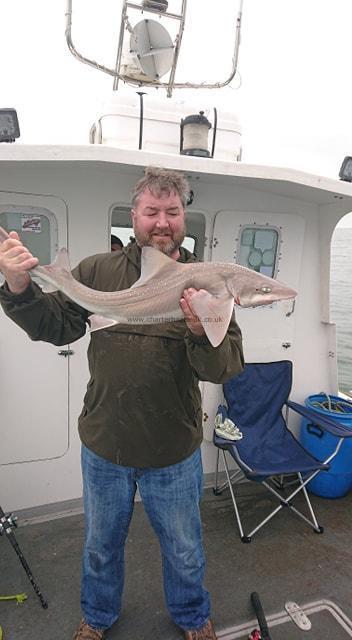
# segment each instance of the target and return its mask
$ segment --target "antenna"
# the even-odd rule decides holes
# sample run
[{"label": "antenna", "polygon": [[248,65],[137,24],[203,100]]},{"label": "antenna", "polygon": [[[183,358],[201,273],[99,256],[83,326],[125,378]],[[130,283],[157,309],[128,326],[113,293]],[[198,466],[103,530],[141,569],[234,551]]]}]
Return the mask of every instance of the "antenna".
[{"label": "antenna", "polygon": [[130,52],[135,55],[144,74],[150,79],[157,80],[171,70],[174,54],[174,46],[167,30],[159,23],[154,20],[146,19],[137,23],[132,30],[130,41]]}]

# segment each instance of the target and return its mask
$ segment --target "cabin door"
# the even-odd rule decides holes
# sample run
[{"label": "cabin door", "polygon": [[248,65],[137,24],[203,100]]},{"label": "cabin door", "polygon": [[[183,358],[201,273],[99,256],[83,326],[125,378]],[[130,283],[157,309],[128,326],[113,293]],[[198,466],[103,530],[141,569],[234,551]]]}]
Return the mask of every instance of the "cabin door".
[{"label": "cabin door", "polygon": [[[0,308],[0,389],[1,427],[0,466],[56,458],[64,455],[69,445],[68,414],[68,376],[69,358],[64,355],[60,356],[60,351],[65,351],[67,347],[60,348],[44,343],[33,343],[25,333],[6,317]],[[46,196],[0,192],[0,225],[7,230],[16,230],[24,242],[39,259],[42,265],[52,261],[56,254],[59,246],[67,246],[67,213],[65,203],[59,198]]]},{"label": "cabin door", "polygon": [[[212,261],[232,261],[286,283],[298,291],[299,285],[305,222],[299,215],[259,213],[245,213],[230,211],[219,211],[216,216],[214,227]],[[268,361],[284,359],[294,359],[295,305],[294,301],[282,301],[269,306],[244,309],[236,306],[236,317],[243,334],[245,361]]]},{"label": "cabin door", "polygon": [[[305,220],[298,215],[258,213],[244,213],[232,211],[220,211],[215,215],[211,260],[217,262],[234,262],[276,278],[299,291],[299,284],[305,224]],[[285,301],[266,307],[244,309],[239,307],[235,309],[236,319],[242,331],[245,361],[250,362],[261,362],[285,359],[294,360],[295,342],[295,304],[291,301]],[[223,399],[221,386],[205,382],[202,386],[203,408],[203,427],[205,440],[211,442],[212,438],[216,409]],[[214,470],[212,457],[208,468]],[[205,470],[207,470],[207,459],[204,454]]]}]

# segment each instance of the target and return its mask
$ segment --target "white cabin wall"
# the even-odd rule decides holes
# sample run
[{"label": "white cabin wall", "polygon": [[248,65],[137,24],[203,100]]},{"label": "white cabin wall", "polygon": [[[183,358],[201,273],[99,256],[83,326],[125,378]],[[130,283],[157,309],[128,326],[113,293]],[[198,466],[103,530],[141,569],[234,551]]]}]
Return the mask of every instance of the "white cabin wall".
[{"label": "white cabin wall", "polygon": [[[0,179],[0,191],[28,193],[27,197],[29,205],[33,200],[31,194],[55,195],[63,199],[67,206],[69,247],[72,267],[84,257],[93,253],[109,250],[110,240],[109,217],[108,213],[112,202],[119,200],[129,203],[130,189],[142,171],[127,174],[123,171],[116,177],[116,171],[107,166],[72,167],[63,165],[51,165],[43,167],[38,162],[31,165],[2,167]],[[55,459],[0,466],[0,483],[3,488],[2,504],[4,509],[20,509],[81,497],[80,446],[77,429],[77,419],[82,407],[82,401],[88,379],[88,371],[86,354],[89,338],[86,336],[72,346],[74,353],[70,358],[69,448],[64,455]],[[34,380],[33,389],[33,402],[45,402],[45,389],[36,389]],[[42,437],[50,437],[50,406],[48,406],[48,417],[46,423],[42,425]],[[51,349],[59,351],[58,347],[49,345]],[[4,317],[3,322],[12,322]],[[29,366],[27,361],[21,366]]]},{"label": "white cabin wall", "polygon": [[[50,194],[62,199],[67,207],[68,227],[68,245],[72,267],[87,255],[110,250],[110,223],[111,209],[117,204],[129,205],[131,190],[136,181],[143,173],[143,168],[137,167],[116,167],[105,164],[89,165],[50,164],[43,167],[39,162],[25,165],[3,164],[0,179],[0,190],[25,194],[24,199],[33,204],[33,194],[45,197]],[[69,414],[69,449],[61,458],[0,466],[0,483],[6,489],[3,501],[3,508],[17,510],[81,497],[80,454],[80,444],[77,429],[77,424],[88,379],[88,370],[86,353],[89,339],[88,335],[70,346],[74,352],[69,364],[69,387],[70,391]],[[50,437],[50,407],[48,407],[48,423],[42,425],[42,437]],[[205,211],[207,237],[211,235],[211,216]],[[43,393],[41,392],[33,401],[43,402]],[[57,347],[49,345],[51,349],[59,351]]]},{"label": "white cabin wall", "polygon": [[330,265],[330,241],[328,247],[322,240],[322,226],[324,222],[320,206],[311,205],[311,212],[307,219],[307,223],[301,275],[301,284],[297,301],[298,310],[296,327],[297,335],[297,342],[301,345],[298,356],[299,364],[299,378],[296,369],[295,384],[297,400],[303,402],[308,395],[322,391],[333,393],[337,393],[337,357],[335,345],[336,337],[334,327],[326,322],[326,304],[329,299]]},{"label": "white cabin wall", "polygon": [[[281,215],[286,214],[298,215],[304,218],[306,224],[300,281],[295,313],[296,317],[296,330],[294,352],[294,359],[296,363],[295,389],[301,399],[312,384],[328,386],[329,376],[325,374],[326,356],[326,330],[322,324],[323,314],[321,285],[328,289],[328,282],[322,284],[321,272],[322,263],[325,258],[321,256],[321,228],[322,220],[320,207],[315,204],[292,198],[288,198],[260,191],[249,190],[236,186],[232,192],[227,183],[226,190],[209,182],[203,185],[198,197],[195,191],[195,202],[209,211],[221,208],[228,208],[234,211],[249,211],[252,215],[256,212]],[[317,362],[321,362],[322,366],[317,366]]]},{"label": "white cabin wall", "polygon": [[[293,398],[301,401],[308,395],[322,390],[333,391],[335,372],[329,353],[332,337],[322,322],[321,270],[322,266],[320,258],[322,221],[329,212],[322,212],[316,204],[277,193],[268,189],[268,184],[263,191],[258,180],[258,188],[249,189],[236,177],[187,172],[194,194],[194,201],[190,209],[205,214],[208,241],[204,259],[211,259],[212,228],[216,213],[222,209],[235,212],[266,213],[280,217],[284,214],[301,216],[306,223],[298,296],[295,313],[295,334],[292,348],[282,352],[282,358],[292,359],[294,363],[294,377]],[[131,189],[143,172],[144,167],[93,162],[76,162],[42,162],[2,162],[0,177],[0,190],[57,196],[67,204],[69,249],[73,267],[85,256],[109,249],[110,223],[109,215],[113,206],[117,204],[129,205]],[[89,338],[86,336],[72,346],[75,353],[70,359],[70,411],[69,422],[70,444],[68,452],[59,459],[10,466],[0,468],[0,485],[5,487],[2,502],[5,509],[18,509],[80,497],[81,491],[77,422],[88,377],[86,351]],[[203,444],[204,472],[209,473],[214,469],[215,451],[210,441]],[[221,387],[212,390],[211,405],[213,413],[221,396]],[[46,433],[50,433],[49,425],[44,425]],[[210,389],[205,387],[205,393],[209,395]],[[28,195],[29,205],[32,198]]]},{"label": "white cabin wall", "polygon": [[0,191],[6,184],[6,190],[10,191],[54,195],[63,198],[67,206],[68,214],[68,222],[69,248],[72,267],[84,257],[96,252],[108,251],[110,246],[110,232],[108,211],[115,202],[123,202],[127,205],[130,201],[130,192],[137,179],[142,176],[143,170],[139,167],[133,168],[128,172],[125,167],[117,169],[108,164],[92,164],[76,163],[72,165],[68,163],[49,164],[42,166],[38,163],[26,165],[25,170],[17,169],[14,165],[2,166],[0,181]]},{"label": "white cabin wall", "polygon": [[[294,364],[294,375],[292,396],[295,400],[303,402],[306,397],[323,389],[330,393],[335,392],[337,381],[336,358],[331,357],[331,343],[334,337],[329,329],[322,321],[321,268],[322,270],[320,233],[321,215],[318,205],[261,191],[249,190],[234,185],[233,191],[227,182],[225,189],[209,180],[204,184],[198,181],[198,187],[195,191],[194,203],[208,209],[210,216],[212,210],[216,212],[220,208],[233,210],[235,217],[237,211],[248,211],[253,219],[257,213],[277,214],[281,219],[284,214],[298,215],[305,220],[305,230],[301,269],[295,312],[295,333],[293,345],[288,351],[282,349],[282,359],[291,359]],[[209,474],[214,467],[215,452],[211,442],[212,423],[217,404],[222,401],[222,390],[212,385],[206,385],[205,394],[211,394],[210,406],[206,406],[204,429],[207,437],[203,445],[203,459],[205,471]],[[290,426],[296,433],[299,429],[300,420],[291,413]],[[222,258],[227,260],[232,258],[227,255]],[[276,353],[272,359],[278,359]]]}]

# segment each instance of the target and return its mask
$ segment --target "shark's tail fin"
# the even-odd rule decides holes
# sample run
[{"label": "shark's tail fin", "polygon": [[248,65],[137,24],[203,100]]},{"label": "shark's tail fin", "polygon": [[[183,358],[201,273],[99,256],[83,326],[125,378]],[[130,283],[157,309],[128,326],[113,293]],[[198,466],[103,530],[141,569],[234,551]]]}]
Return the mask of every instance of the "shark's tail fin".
[{"label": "shark's tail fin", "polygon": [[9,238],[9,234],[1,227],[0,228],[0,244]]},{"label": "shark's tail fin", "polygon": [[66,272],[71,272],[69,256],[68,252],[66,248],[61,248],[58,252],[54,260],[51,264],[42,266],[44,269],[53,270],[60,270]]}]

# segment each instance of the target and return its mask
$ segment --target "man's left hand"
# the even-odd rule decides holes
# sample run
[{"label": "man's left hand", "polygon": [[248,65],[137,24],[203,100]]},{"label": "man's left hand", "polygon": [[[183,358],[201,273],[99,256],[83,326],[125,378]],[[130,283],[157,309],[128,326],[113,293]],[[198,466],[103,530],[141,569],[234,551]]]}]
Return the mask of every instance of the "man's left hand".
[{"label": "man's left hand", "polygon": [[190,288],[184,290],[182,298],[180,300],[180,305],[185,317],[185,321],[187,326],[192,333],[199,336],[206,335],[203,327],[198,316],[193,311],[191,302],[192,296],[198,291],[194,288]]}]

